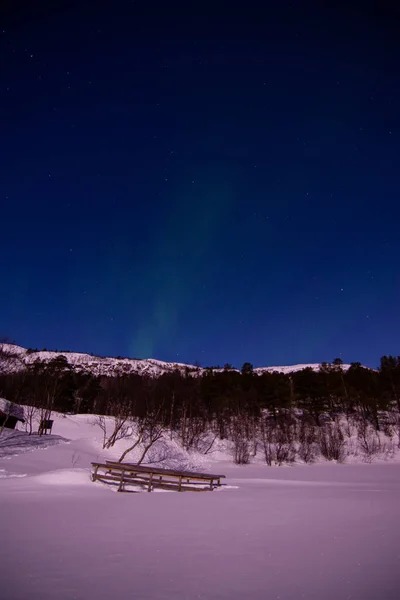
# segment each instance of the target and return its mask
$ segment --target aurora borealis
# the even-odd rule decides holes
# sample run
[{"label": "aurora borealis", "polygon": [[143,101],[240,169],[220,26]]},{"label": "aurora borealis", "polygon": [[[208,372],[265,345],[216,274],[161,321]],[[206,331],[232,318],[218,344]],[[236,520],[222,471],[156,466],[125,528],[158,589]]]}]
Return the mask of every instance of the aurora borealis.
[{"label": "aurora borealis", "polygon": [[40,4],[23,12],[15,6],[3,11],[0,39],[1,64],[0,79],[1,124],[0,187],[2,226],[0,333],[27,347],[61,349],[212,365],[250,361],[256,366],[324,361],[338,357],[375,366],[381,354],[398,354],[400,222],[399,138],[400,134],[398,66],[400,51],[394,16],[388,8],[370,9],[364,2],[328,7],[313,3],[270,6],[257,1],[238,8],[222,3],[167,3],[149,1]]}]

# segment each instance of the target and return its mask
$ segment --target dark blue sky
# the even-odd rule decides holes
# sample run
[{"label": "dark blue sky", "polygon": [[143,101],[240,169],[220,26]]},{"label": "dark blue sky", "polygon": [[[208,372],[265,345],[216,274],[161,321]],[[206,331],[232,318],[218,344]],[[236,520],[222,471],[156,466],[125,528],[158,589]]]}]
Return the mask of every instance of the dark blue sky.
[{"label": "dark blue sky", "polygon": [[240,11],[228,3],[136,1],[35,4],[30,13],[17,4],[0,14],[0,172],[1,240],[0,332],[29,347],[42,347],[213,364],[253,362],[255,366],[341,359],[376,366],[382,354],[399,354],[400,301],[400,111],[400,47],[395,26],[397,15],[382,7],[351,3],[344,8],[324,7],[322,2],[242,3]]}]

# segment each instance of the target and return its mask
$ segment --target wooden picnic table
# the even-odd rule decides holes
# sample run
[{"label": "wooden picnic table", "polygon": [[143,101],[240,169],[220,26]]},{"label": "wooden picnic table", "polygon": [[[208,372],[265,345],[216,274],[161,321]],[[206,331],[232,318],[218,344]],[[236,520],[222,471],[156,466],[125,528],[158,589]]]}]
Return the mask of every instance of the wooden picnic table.
[{"label": "wooden picnic table", "polygon": [[110,461],[105,461],[105,463],[91,463],[93,468],[92,477],[92,481],[101,480],[119,482],[119,486],[118,491],[123,491],[126,484],[137,485],[146,485],[149,492],[155,488],[170,489],[174,489],[178,491],[204,491],[208,490],[212,491],[216,487],[221,486],[221,480],[225,475],[184,471],[154,467],[150,467],[143,465],[136,465],[132,463],[122,463]]}]

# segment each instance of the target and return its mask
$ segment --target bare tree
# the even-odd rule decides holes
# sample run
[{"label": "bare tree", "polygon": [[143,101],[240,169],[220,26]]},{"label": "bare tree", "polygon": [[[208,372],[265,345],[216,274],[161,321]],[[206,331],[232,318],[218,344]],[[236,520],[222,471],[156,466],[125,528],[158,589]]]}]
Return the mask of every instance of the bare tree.
[{"label": "bare tree", "polygon": [[104,410],[110,417],[99,416],[95,418],[94,423],[99,426],[103,434],[103,449],[109,449],[113,447],[118,440],[128,438],[132,433],[134,397],[134,393],[129,378],[123,377],[118,377],[114,378],[108,377],[104,377],[101,381],[102,405]]},{"label": "bare tree", "polygon": [[200,449],[204,444],[204,437],[208,435],[206,420],[202,417],[193,417],[189,418],[184,411],[184,414],[180,426],[180,438],[182,445],[187,451],[192,449],[200,451]]},{"label": "bare tree", "polygon": [[[106,418],[105,416],[99,415],[94,418],[93,424],[98,426],[101,430],[103,435],[103,440],[102,445],[103,449],[111,449],[118,440],[127,438],[130,434],[132,423],[129,419],[129,415],[120,414],[114,415],[116,416]],[[111,429],[107,427],[107,418]]]},{"label": "bare tree", "polygon": [[25,421],[25,430],[30,436],[33,432],[33,428],[34,422],[38,420],[39,419],[40,411],[38,407],[31,405],[29,405],[24,407]]},{"label": "bare tree", "polygon": [[396,426],[398,441],[398,448],[400,448],[400,412],[397,412],[396,415]]},{"label": "bare tree", "polygon": [[300,443],[298,452],[301,459],[306,463],[310,463],[314,461],[318,453],[316,429],[313,425],[309,423],[307,419],[302,418],[300,423],[299,440]]},{"label": "bare tree", "polygon": [[354,416],[346,412],[344,416],[345,418],[343,424],[343,431],[348,438],[351,438],[353,435],[354,420]]},{"label": "bare tree", "polygon": [[144,446],[140,457],[137,463],[139,465],[143,462],[148,452],[156,443],[163,435],[165,428],[162,423],[158,423],[154,421],[150,421],[147,426],[143,437],[143,442]]},{"label": "bare tree", "polygon": [[161,403],[157,410],[147,412],[143,417],[136,419],[136,432],[131,434],[134,435],[134,441],[122,454],[118,461],[121,463],[128,454],[134,450],[141,444],[143,444],[142,452],[137,463],[139,465],[143,462],[149,450],[155,445],[158,440],[162,438],[166,430],[166,427],[160,418],[162,407]]},{"label": "bare tree", "polygon": [[198,452],[205,455],[211,453],[215,443],[218,437],[219,436],[211,431],[207,430],[197,437],[196,442],[193,446],[193,449]]},{"label": "bare tree", "polygon": [[274,427],[269,417],[265,415],[262,415],[260,423],[261,438],[264,452],[265,460],[268,466],[272,466],[275,456],[275,452],[273,440],[274,438]]},{"label": "bare tree", "polygon": [[294,461],[296,454],[295,441],[296,427],[296,423],[290,414],[281,414],[278,418],[267,415],[263,415],[260,422],[261,439],[263,447],[266,463],[270,466],[275,463],[280,466],[285,463],[289,463]]},{"label": "bare tree", "polygon": [[278,420],[278,425],[275,430],[275,447],[276,463],[280,466],[285,463],[290,463],[294,461],[296,453],[294,444],[296,424],[290,413],[282,416],[282,418]]},{"label": "bare tree", "polygon": [[381,451],[381,446],[380,439],[377,433],[373,427],[363,419],[359,421],[358,428],[358,443],[365,461],[372,462],[373,458]]},{"label": "bare tree", "polygon": [[63,393],[63,382],[66,372],[71,368],[65,356],[59,355],[47,363],[38,359],[30,365],[27,376],[31,383],[30,394],[30,404],[36,406],[40,409],[40,418],[39,435],[43,435],[46,429],[44,425],[46,421],[50,420],[56,402]]},{"label": "bare tree", "polygon": [[92,425],[96,425],[100,427],[103,436],[102,447],[104,449],[106,445],[107,437],[107,430],[105,417],[101,415],[97,415],[91,422]]},{"label": "bare tree", "polygon": [[319,429],[319,444],[322,455],[328,460],[335,460],[339,462],[343,462],[345,455],[345,451],[346,445],[342,431],[338,423],[326,423]]},{"label": "bare tree", "polygon": [[242,414],[233,418],[232,423],[232,438],[234,446],[233,447],[233,456],[235,464],[248,464],[250,460],[250,449],[247,431],[246,417]]}]

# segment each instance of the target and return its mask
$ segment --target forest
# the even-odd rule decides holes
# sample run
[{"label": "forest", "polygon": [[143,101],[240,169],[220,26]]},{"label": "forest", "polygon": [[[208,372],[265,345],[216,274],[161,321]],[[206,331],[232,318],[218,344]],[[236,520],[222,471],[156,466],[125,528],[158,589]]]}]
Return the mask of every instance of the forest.
[{"label": "forest", "polygon": [[[96,415],[97,422],[104,432],[104,447],[110,447],[127,432],[129,424],[135,424],[136,437],[133,444],[142,444],[146,452],[164,435],[174,436],[186,450],[211,453],[217,440],[231,441],[233,461],[244,465],[260,452],[268,465],[289,463],[298,460],[308,463],[321,456],[327,460],[343,461],[350,453],[361,454],[366,461],[378,455],[392,456],[399,445],[400,421],[400,357],[382,356],[378,370],[372,370],[354,362],[345,370],[339,358],[330,363],[323,363],[318,371],[308,368],[288,374],[278,372],[255,374],[251,363],[245,363],[239,372],[228,365],[220,371],[210,368],[195,376],[191,371],[166,373],[157,378],[133,374],[110,377],[99,377],[75,371],[63,354],[47,362],[36,361],[25,369],[15,372],[7,371],[7,355],[3,352],[0,376],[0,395],[12,403],[25,405],[26,432],[33,433],[38,417],[48,419],[53,411],[70,414],[85,413]],[[105,427],[105,419],[112,416],[112,431]]]}]

